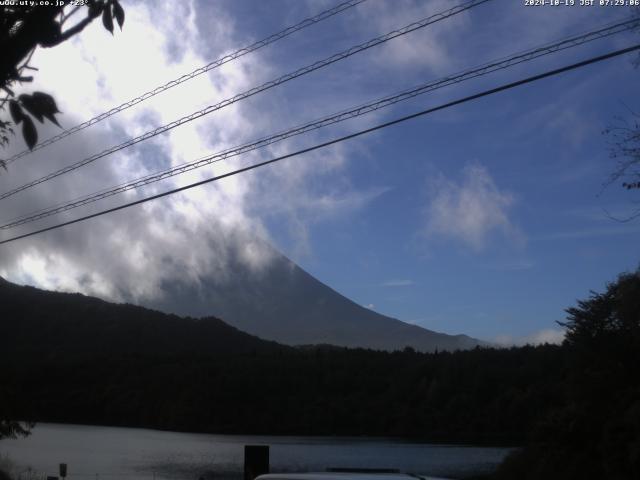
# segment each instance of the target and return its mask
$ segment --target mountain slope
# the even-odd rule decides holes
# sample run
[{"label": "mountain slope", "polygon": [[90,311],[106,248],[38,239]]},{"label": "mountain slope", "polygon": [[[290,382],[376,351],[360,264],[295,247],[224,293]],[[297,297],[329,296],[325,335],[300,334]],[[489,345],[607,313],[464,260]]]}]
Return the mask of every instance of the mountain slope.
[{"label": "mountain slope", "polygon": [[196,317],[214,315],[241,330],[263,338],[290,345],[321,344],[389,350],[403,349],[408,346],[420,351],[468,349],[483,343],[464,335],[448,335],[431,331],[378,313],[357,304],[320,282],[281,254],[273,252],[273,259],[264,273],[251,272],[240,262],[234,262],[229,278],[223,285],[212,279],[205,279],[197,289],[174,284],[162,286],[166,294],[162,299],[145,303],[148,307],[177,314]]},{"label": "mountain slope", "polygon": [[293,348],[267,342],[241,332],[214,318],[198,320],[173,316],[129,305],[116,305],[83,295],[48,292],[29,287],[22,287],[0,280],[0,418],[17,418],[37,421],[136,427],[223,434],[393,436],[439,442],[520,441],[541,412],[561,405],[567,349],[555,346],[533,347],[506,350],[480,349],[454,353],[423,354],[413,351],[389,352],[333,347]]},{"label": "mountain slope", "polygon": [[200,319],[184,318],[127,304],[116,304],[83,295],[45,291],[32,287],[16,285],[0,278],[0,335],[5,353],[9,351],[22,355],[39,355],[45,352],[66,357],[77,355],[114,355],[185,355],[270,352],[288,348],[247,334],[216,318],[210,317]]}]

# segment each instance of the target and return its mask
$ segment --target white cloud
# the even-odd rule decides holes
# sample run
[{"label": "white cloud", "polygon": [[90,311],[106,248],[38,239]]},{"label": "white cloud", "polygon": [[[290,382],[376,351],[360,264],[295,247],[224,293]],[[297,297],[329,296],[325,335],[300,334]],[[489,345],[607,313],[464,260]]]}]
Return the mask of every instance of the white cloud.
[{"label": "white cloud", "polygon": [[405,287],[414,285],[414,284],[413,280],[407,279],[394,279],[385,282],[381,284],[381,286],[386,287]]},{"label": "white cloud", "polygon": [[509,335],[500,335],[495,338],[494,342],[502,346],[519,346],[526,345],[557,344],[561,344],[565,337],[565,333],[563,330],[551,329],[543,329],[521,337],[516,337]]},{"label": "white cloud", "polygon": [[441,175],[429,183],[430,200],[425,210],[426,223],[424,232],[428,238],[454,239],[477,252],[485,249],[491,237],[498,234],[520,245],[524,240],[524,236],[514,224],[509,214],[514,204],[513,194],[500,190],[485,167],[477,163],[464,166],[461,182],[450,180]]},{"label": "white cloud", "polygon": [[[161,297],[165,283],[178,283],[197,287],[204,277],[224,283],[234,262],[241,262],[258,275],[268,263],[273,253],[258,238],[270,239],[263,221],[265,206],[281,205],[292,232],[304,239],[310,224],[355,212],[385,192],[386,188],[358,191],[343,176],[348,149],[341,146],[305,156],[272,169],[234,177],[158,201],[5,246],[0,251],[0,274],[8,279],[54,289],[82,292],[118,300],[139,301]],[[204,22],[210,31],[197,30],[194,0],[174,5],[137,3],[127,6],[127,20],[123,30],[112,37],[97,20],[80,35],[58,47],[37,52],[32,63],[40,69],[28,90],[42,90],[53,93],[64,113],[60,120],[66,128],[205,64],[235,46],[233,24],[223,11]],[[282,117],[294,124],[302,119],[285,104],[267,111],[249,100],[231,106],[59,178],[3,202],[2,220],[91,192],[257,138],[274,130],[273,117]],[[277,70],[259,55],[249,55],[181,85],[11,165],[9,174],[0,176],[0,190],[5,191],[189,113],[253,87]],[[74,210],[54,220],[69,219],[132,199],[206,178],[314,142],[313,138],[297,139],[189,173],[85,209]],[[216,37],[205,58],[197,48],[209,36]],[[47,125],[40,130],[42,139],[58,132]],[[21,141],[15,141],[8,155],[22,148]],[[12,236],[17,231],[7,231],[1,238]]]}]

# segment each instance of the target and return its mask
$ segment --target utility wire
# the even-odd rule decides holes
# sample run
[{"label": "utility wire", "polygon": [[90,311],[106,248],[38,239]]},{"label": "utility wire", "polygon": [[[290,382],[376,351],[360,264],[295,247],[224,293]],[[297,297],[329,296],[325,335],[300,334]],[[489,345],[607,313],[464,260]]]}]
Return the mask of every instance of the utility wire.
[{"label": "utility wire", "polygon": [[472,0],[413,23],[343,51],[253,88],[235,96],[200,110],[120,144],[93,155],[0,195],[0,200],[7,198],[19,192],[77,169],[118,151],[168,131],[185,123],[189,122],[259,93],[344,59],[368,49],[427,26],[453,16],[492,0]]},{"label": "utility wire", "polygon": [[4,162],[9,164],[33,152],[50,145],[66,137],[93,125],[115,114],[125,110],[167,90],[243,56],[276,42],[296,32],[334,16],[367,0],[349,0],[309,18],[245,47],[241,48],[193,71],[144,93],[139,96],[66,130],[35,145],[31,150],[27,149],[14,155]]},{"label": "utility wire", "polygon": [[275,163],[279,161],[313,151],[354,138],[444,109],[448,108],[543,79],[632,52],[640,49],[640,43],[630,47],[618,50],[563,67],[532,76],[472,95],[387,122],[344,136],[319,144],[268,160],[200,181],[155,195],[68,221],[0,241],[0,245],[26,238],[111,213],[187,190],[199,186]]},{"label": "utility wire", "polygon": [[15,218],[0,226],[0,231],[13,228],[82,206],[134,189],[172,177],[208,165],[234,157],[301,134],[363,115],[441,88],[514,66],[544,56],[636,28],[640,25],[640,19],[621,22],[580,35],[566,38],[558,42],[541,46],[455,74],[373,101],[334,114],[254,141],[203,157],[203,158],[133,180],[69,201]]}]

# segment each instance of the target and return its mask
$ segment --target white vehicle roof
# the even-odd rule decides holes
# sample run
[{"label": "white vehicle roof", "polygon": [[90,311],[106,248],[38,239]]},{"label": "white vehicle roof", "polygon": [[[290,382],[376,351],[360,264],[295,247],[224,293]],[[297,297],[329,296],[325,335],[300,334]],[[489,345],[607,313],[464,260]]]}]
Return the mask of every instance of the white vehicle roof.
[{"label": "white vehicle roof", "polygon": [[443,478],[420,475],[413,475],[402,473],[363,473],[323,472],[313,472],[311,473],[276,473],[264,474],[257,477],[256,480],[422,480],[448,480]]}]

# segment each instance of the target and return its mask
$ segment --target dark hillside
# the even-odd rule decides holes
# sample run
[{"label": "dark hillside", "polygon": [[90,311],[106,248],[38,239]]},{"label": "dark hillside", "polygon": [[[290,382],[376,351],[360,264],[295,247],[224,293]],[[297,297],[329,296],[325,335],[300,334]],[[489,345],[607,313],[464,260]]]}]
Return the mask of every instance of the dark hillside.
[{"label": "dark hillside", "polygon": [[410,348],[393,352],[325,346],[292,348],[257,339],[213,318],[198,320],[177,317],[129,305],[118,305],[79,295],[47,292],[4,282],[0,283],[0,301],[3,307],[0,332],[4,348],[0,352],[0,385],[3,407],[15,418],[62,422],[136,426],[175,430],[226,433],[399,436],[434,441],[511,443],[523,441],[526,431],[552,407],[562,403],[564,350],[557,346],[513,348],[508,350],[478,349],[457,352],[419,353]]},{"label": "dark hillside", "polygon": [[31,287],[15,285],[0,278],[0,303],[2,310],[0,325],[0,336],[5,354],[24,355],[63,355],[67,357],[74,354],[95,356],[106,355],[186,355],[238,353],[276,351],[288,348],[242,332],[214,317],[200,319],[184,318],[128,304],[115,304],[79,294],[71,294],[45,291]]}]

